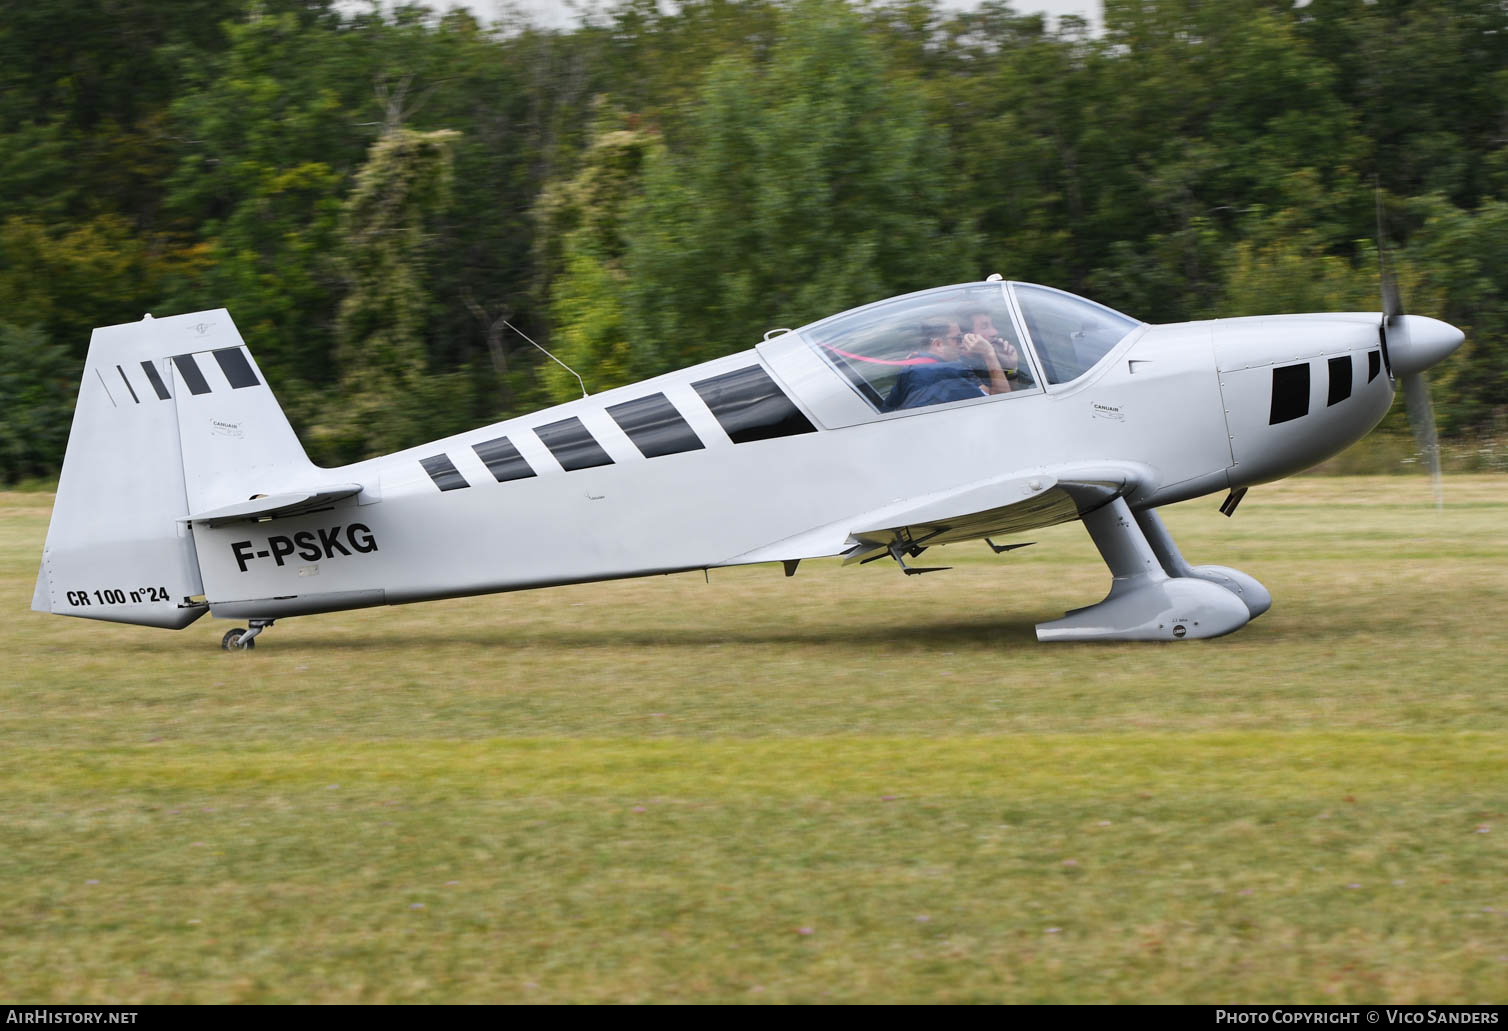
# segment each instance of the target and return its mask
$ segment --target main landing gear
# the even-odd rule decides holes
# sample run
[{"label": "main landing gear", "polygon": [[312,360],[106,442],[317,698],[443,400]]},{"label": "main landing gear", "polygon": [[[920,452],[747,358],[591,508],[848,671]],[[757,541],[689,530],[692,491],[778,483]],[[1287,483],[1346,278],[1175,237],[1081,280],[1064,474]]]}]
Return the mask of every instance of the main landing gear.
[{"label": "main landing gear", "polygon": [[230,630],[222,637],[221,648],[228,651],[243,650],[249,650],[255,647],[255,638],[265,629],[274,623],[274,619],[252,619],[248,621],[250,629],[236,628]]},{"label": "main landing gear", "polygon": [[1154,509],[1132,513],[1122,497],[1107,505],[1083,517],[1083,521],[1113,576],[1110,592],[1101,603],[1068,612],[1064,618],[1037,625],[1038,640],[1174,640],[1216,637],[1236,630],[1271,607],[1271,596],[1257,580],[1242,572],[1222,566],[1188,566]]}]

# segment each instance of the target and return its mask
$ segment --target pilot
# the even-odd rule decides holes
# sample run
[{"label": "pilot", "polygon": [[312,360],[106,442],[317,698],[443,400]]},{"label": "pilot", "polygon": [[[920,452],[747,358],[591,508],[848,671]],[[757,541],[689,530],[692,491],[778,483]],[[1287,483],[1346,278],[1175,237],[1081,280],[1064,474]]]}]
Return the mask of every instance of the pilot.
[{"label": "pilot", "polygon": [[1005,371],[1008,380],[1013,381],[1012,387],[1032,385],[1030,375],[1020,370],[1020,355],[1014,344],[995,328],[992,316],[988,311],[981,309],[970,312],[966,319],[974,334],[990,342],[993,346],[1000,364]]},{"label": "pilot", "polygon": [[974,333],[964,334],[957,322],[946,319],[931,319],[922,324],[918,349],[908,356],[911,363],[897,380],[885,402],[883,411],[910,409],[1008,392],[1011,388],[994,346],[985,338]]}]

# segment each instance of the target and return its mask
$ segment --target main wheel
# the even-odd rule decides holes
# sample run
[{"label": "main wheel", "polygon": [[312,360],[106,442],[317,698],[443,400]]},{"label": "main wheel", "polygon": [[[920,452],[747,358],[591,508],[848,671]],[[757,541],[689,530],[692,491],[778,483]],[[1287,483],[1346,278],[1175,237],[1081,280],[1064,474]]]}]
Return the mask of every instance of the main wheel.
[{"label": "main wheel", "polygon": [[255,647],[255,639],[251,639],[242,644],[240,639],[248,632],[243,628],[234,628],[226,633],[222,638],[221,647],[225,650],[231,650],[250,649]]}]

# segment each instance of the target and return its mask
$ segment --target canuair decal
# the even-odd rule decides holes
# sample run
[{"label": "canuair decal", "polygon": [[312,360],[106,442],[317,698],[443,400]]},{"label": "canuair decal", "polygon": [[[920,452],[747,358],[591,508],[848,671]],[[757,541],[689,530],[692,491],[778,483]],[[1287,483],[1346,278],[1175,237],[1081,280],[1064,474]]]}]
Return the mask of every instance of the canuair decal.
[{"label": "canuair decal", "polygon": [[233,542],[230,546],[241,572],[246,572],[249,562],[270,557],[281,567],[286,559],[296,554],[302,560],[312,562],[344,555],[372,553],[379,549],[371,529],[363,524],[357,523],[312,531],[301,531],[291,535],[270,535],[262,542],[265,546],[257,548],[251,540]]}]

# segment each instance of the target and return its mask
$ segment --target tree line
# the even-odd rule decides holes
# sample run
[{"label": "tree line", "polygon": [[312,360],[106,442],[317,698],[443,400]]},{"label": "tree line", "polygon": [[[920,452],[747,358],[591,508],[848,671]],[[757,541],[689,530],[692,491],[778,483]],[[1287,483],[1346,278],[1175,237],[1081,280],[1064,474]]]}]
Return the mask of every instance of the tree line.
[{"label": "tree line", "polygon": [[1023,15],[998,0],[959,13],[925,0],[619,0],[569,30],[546,30],[514,14],[488,25],[468,11],[295,0],[43,0],[9,6],[0,26],[0,479],[48,476],[58,469],[92,327],[211,307],[228,307],[316,461],[348,462],[580,395],[578,381],[529,342],[552,349],[596,391],[750,346],[765,332],[904,291],[998,274],[1078,291],[1149,322],[1298,310],[1378,310],[1378,218],[1409,309],[1443,317],[1467,330],[1468,343],[1433,379],[1445,434],[1503,433],[1508,403],[1508,5],[1489,0],[1106,0],[1103,33],[1076,19]]}]

